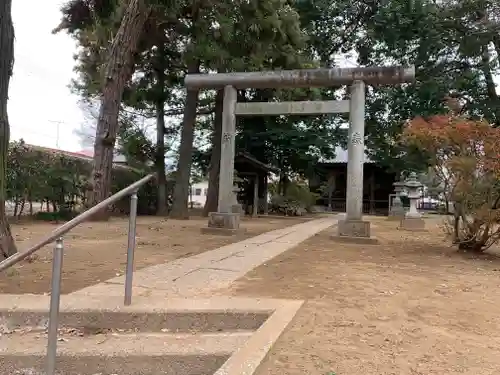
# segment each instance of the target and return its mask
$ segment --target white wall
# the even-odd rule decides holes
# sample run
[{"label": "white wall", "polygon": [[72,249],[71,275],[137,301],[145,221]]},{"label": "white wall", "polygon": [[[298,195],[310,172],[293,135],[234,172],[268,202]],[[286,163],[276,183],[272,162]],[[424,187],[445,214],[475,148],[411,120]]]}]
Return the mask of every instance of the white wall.
[{"label": "white wall", "polygon": [[191,186],[191,193],[189,197],[189,202],[194,202],[194,206],[199,206],[203,207],[205,204],[207,196],[208,186],[208,181],[202,181]]}]

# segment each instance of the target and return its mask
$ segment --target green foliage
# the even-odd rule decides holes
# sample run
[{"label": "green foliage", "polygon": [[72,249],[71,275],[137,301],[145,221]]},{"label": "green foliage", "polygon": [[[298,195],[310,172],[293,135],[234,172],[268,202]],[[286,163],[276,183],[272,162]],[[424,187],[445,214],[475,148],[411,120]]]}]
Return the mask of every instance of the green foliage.
[{"label": "green foliage", "polygon": [[[307,185],[294,181],[288,184],[286,192],[284,196],[275,193],[272,197],[269,208],[271,212],[288,216],[301,216],[307,212],[311,213],[312,206],[314,206],[320,195],[310,192],[310,191]],[[271,194],[277,190],[270,188]]]},{"label": "green foliage", "polygon": [[404,169],[423,170],[427,168],[427,156],[411,147],[405,147],[395,142],[405,122],[417,116],[437,115],[447,112],[446,99],[451,96],[464,104],[461,112],[472,118],[484,118],[494,124],[499,122],[500,101],[491,77],[499,73],[498,59],[492,57],[500,52],[498,15],[498,3],[482,0],[467,0],[438,2],[427,0],[410,1],[392,0],[373,3],[373,17],[364,21],[360,28],[365,30],[364,36],[358,39],[355,44],[360,64],[379,65],[389,62],[399,64],[414,64],[416,68],[416,84],[393,87],[378,87],[367,97],[367,124],[368,146],[373,151],[370,157],[396,171]]},{"label": "green foliage", "polygon": [[[202,71],[248,71],[264,69],[293,68],[304,66],[310,60],[305,52],[307,37],[301,28],[299,16],[295,8],[280,0],[262,1],[257,0],[233,2],[229,1],[200,3],[188,1],[173,4],[159,0],[155,4],[153,14],[141,42],[136,64],[136,71],[124,94],[124,105],[147,114],[153,118],[153,108],[160,100],[171,108],[180,108],[180,111],[167,111],[167,113],[181,113],[185,98],[182,77],[192,61],[198,61]],[[74,89],[85,97],[93,97],[99,94],[102,77],[100,72],[109,42],[119,26],[116,20],[121,11],[118,3],[109,4],[113,10],[108,7],[93,14],[92,8],[104,6],[97,1],[72,0],[62,9],[63,19],[60,28],[68,31],[82,47],[78,56],[76,69],[80,78],[74,82]],[[311,162],[318,159],[305,154],[312,148],[311,141],[321,139],[317,128],[304,130],[303,120],[273,119],[269,127],[284,129],[270,132],[255,129],[256,120],[250,121],[249,126],[242,124],[245,134],[238,137],[240,143],[247,143],[246,130],[257,135],[261,142],[251,146],[252,154],[264,146],[265,155],[256,154],[259,160],[281,166],[283,170],[307,169]],[[209,95],[207,101],[201,101],[200,113],[213,106],[213,96]],[[166,75],[163,90],[158,87],[158,74],[160,70]],[[300,143],[300,153],[289,153],[290,142]],[[199,123],[205,130],[212,131],[211,121],[206,121],[202,118]],[[330,134],[322,132],[321,137],[332,147]],[[178,134],[176,126],[167,128],[171,135]],[[144,142],[140,140],[141,134],[136,135],[143,150]],[[285,141],[279,134],[291,134]],[[206,167],[206,160],[198,164]],[[246,95],[253,96],[249,89]],[[294,126],[300,122],[302,126]]]},{"label": "green foliage", "polygon": [[121,124],[118,133],[118,151],[126,158],[128,165],[137,168],[143,169],[153,164],[155,160],[156,147],[150,139],[146,136],[145,128],[140,126],[138,121],[132,116],[121,116]]},{"label": "green foliage", "polygon": [[[500,5],[492,0],[454,0],[438,2],[431,0],[348,1],[344,0],[266,1],[189,1],[169,2],[157,0],[137,54],[136,73],[127,88],[124,97],[125,106],[154,117],[155,104],[161,100],[177,114],[182,112],[185,99],[182,78],[192,61],[199,62],[200,72],[249,71],[339,65],[339,57],[346,57],[351,65],[367,66],[397,64],[416,66],[416,83],[397,86],[367,87],[366,142],[370,158],[391,171],[398,172],[404,169],[419,171],[428,170],[429,155],[413,147],[396,142],[405,122],[413,117],[439,114],[448,112],[444,99],[451,95],[463,103],[463,112],[472,118],[484,118],[496,126],[500,126],[500,102],[492,77],[499,74],[500,38]],[[345,134],[338,129],[348,119],[344,116],[276,116],[238,119],[237,146],[264,162],[280,169],[284,176],[305,175],[319,159],[331,158],[335,145],[345,141]],[[110,41],[116,32],[121,18],[121,1],[71,0],[63,9],[63,21],[60,28],[68,31],[77,41],[80,47],[76,69],[80,74],[74,88],[84,97],[98,95],[102,78],[100,69]],[[325,89],[269,90],[238,90],[239,101],[341,99],[346,96],[345,88],[334,87]],[[142,158],[154,153],[154,148],[144,142],[143,134],[131,132],[128,147]],[[199,115],[197,131],[206,138],[213,130],[213,118]],[[205,149],[195,153],[194,163],[206,175],[210,153]],[[214,95],[206,92],[198,111],[213,110]],[[160,69],[166,74],[163,90],[159,90],[157,73]],[[178,133],[178,128],[174,126],[168,128],[173,139]]]},{"label": "green foliage", "polygon": [[[14,203],[14,216],[21,215],[26,205],[29,205],[31,211],[34,203],[45,203],[46,207],[51,207],[53,212],[38,213],[36,217],[42,220],[64,220],[72,217],[84,209],[88,184],[87,179],[91,170],[91,160],[70,156],[64,153],[27,145],[22,141],[11,143],[9,148],[7,176],[7,200]],[[112,178],[112,192],[114,193],[128,186],[145,175],[145,172],[126,167],[114,167]],[[154,212],[156,193],[155,183],[151,182],[139,190],[138,212],[145,214]],[[114,204],[115,213],[128,213],[128,198]]]},{"label": "green foliage", "polygon": [[88,175],[88,162],[80,159],[66,157],[61,154],[51,153],[39,148],[33,148],[21,142],[10,143],[8,159],[7,188],[7,199],[16,202],[49,202],[56,207],[68,207],[72,210],[76,209],[77,203],[85,200],[86,175]]},{"label": "green foliage", "polygon": [[287,186],[286,197],[292,199],[298,202],[309,212],[311,208],[316,202],[320,195],[310,192],[309,188],[306,184],[297,182],[292,182]]}]

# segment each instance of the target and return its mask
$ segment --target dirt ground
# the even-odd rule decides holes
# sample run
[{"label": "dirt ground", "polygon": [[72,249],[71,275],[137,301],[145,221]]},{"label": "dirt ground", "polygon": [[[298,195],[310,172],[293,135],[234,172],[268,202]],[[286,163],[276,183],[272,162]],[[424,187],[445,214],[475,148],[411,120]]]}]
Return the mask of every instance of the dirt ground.
[{"label": "dirt ground", "polygon": [[373,219],[373,232],[380,239],[381,245],[350,245],[334,243],[329,237],[331,232],[321,233],[265,265],[254,270],[223,294],[306,300],[305,304],[258,371],[258,375],[299,375],[307,374],[330,375],[369,375],[391,374],[398,375],[461,374],[480,375],[497,374],[500,368],[500,259],[493,255],[478,258],[458,253],[444,242],[442,230],[438,228],[438,219],[427,220],[429,233],[412,234],[396,230],[397,222],[389,222],[383,219]]},{"label": "dirt ground", "polygon": [[[243,219],[242,226],[247,231],[234,237],[202,234],[199,229],[207,224],[207,218],[196,217],[184,221],[165,219],[154,217],[139,217],[137,225],[137,245],[135,255],[135,265],[136,269],[193,255],[272,230],[282,228],[296,224],[303,219],[270,218]],[[64,238],[65,252],[63,264],[62,292],[68,293],[100,282],[124,273],[126,259],[128,219],[116,218],[107,223],[85,223],[75,228]],[[15,294],[28,293],[41,294],[49,291],[52,265],[52,246],[48,246],[36,253],[38,257],[30,263],[24,261],[4,273],[0,273],[0,293],[11,293]],[[11,225],[20,251],[35,243],[55,229],[58,225],[47,223],[30,223]]]}]

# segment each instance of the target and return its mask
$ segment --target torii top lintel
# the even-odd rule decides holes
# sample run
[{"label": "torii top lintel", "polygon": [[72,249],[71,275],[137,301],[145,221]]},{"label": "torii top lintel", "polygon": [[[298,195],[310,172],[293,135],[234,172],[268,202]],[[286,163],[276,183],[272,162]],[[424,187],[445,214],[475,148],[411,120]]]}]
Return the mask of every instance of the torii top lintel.
[{"label": "torii top lintel", "polygon": [[307,87],[328,87],[349,84],[355,81],[361,80],[368,84],[396,84],[414,81],[415,77],[415,70],[414,66],[405,67],[399,66],[390,66],[386,67],[372,67],[338,68],[309,69],[253,72],[206,74],[188,74],[185,78],[185,86],[189,89],[219,89],[229,85],[239,89],[250,88],[284,88]]}]

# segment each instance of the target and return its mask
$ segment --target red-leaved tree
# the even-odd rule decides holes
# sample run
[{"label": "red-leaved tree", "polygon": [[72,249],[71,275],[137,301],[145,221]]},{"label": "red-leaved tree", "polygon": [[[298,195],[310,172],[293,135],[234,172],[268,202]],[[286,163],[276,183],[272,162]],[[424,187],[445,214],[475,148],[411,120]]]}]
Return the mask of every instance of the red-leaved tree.
[{"label": "red-leaved tree", "polygon": [[427,118],[417,117],[408,123],[402,135],[402,141],[406,144],[419,149],[428,156],[436,176],[440,176],[442,192],[453,202],[454,218],[445,226],[454,243],[458,244],[460,249],[481,252],[485,250],[500,239],[500,153],[500,129],[495,128],[483,121],[475,121],[453,114],[432,116]]}]

